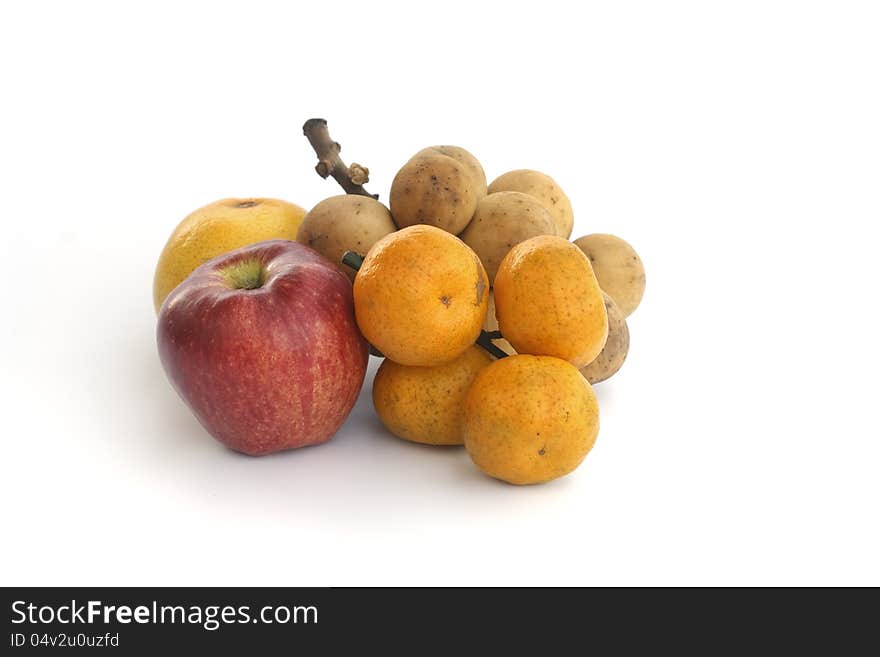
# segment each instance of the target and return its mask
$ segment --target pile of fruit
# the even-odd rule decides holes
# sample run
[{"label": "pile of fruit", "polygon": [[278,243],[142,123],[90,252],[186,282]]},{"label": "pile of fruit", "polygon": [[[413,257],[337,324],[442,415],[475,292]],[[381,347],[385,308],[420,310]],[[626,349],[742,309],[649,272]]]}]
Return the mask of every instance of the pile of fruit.
[{"label": "pile of fruit", "polygon": [[348,193],[323,200],[308,212],[292,204],[272,199],[227,199],[195,211],[176,228],[159,259],[154,287],[160,357],[171,382],[208,432],[234,450],[257,455],[329,441],[350,413],[362,386],[370,352],[383,359],[372,386],[374,409],[390,432],[403,439],[433,445],[464,445],[473,462],[488,475],[515,484],[544,483],[573,471],[592,448],[599,430],[598,405],[591,385],[606,380],[622,368],[629,346],[628,316],[638,307],[646,278],[640,258],[628,243],[614,235],[592,234],[569,242],[574,217],[568,198],[551,177],[533,170],[509,171],[488,184],[481,164],[470,152],[455,146],[433,146],[417,152],[393,178],[388,208],[364,190],[369,170],[359,165],[345,166],[323,120],[311,120],[303,127],[320,160],[316,169],[325,178],[332,175]]}]

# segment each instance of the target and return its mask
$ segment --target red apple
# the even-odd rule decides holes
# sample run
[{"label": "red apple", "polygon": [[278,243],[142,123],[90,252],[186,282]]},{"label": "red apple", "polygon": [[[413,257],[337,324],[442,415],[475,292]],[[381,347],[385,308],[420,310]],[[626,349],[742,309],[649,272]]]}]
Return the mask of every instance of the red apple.
[{"label": "red apple", "polygon": [[157,332],[159,355],[170,381],[207,431],[226,446],[253,456],[325,442],[338,430],[356,402],[365,374],[369,349],[355,322],[351,281],[333,265],[310,248],[293,241],[270,240],[232,251],[204,263],[170,293],[160,309]]}]

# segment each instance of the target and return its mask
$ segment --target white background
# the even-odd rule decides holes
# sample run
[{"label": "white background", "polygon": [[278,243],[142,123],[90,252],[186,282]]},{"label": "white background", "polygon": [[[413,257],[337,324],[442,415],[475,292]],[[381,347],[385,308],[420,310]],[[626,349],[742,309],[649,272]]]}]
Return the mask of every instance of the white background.
[{"label": "white background", "polygon": [[[878,380],[878,225],[880,209],[880,24],[875,2],[404,3],[335,2],[319,3],[3,3],[0,15],[1,414],[2,584],[182,585],[543,584],[571,585],[880,584]],[[154,265],[170,231],[191,209],[228,196],[276,196],[310,207],[339,188],[318,178],[300,125],[311,116],[326,117],[347,158],[371,167],[370,188],[386,199],[393,174],[419,148],[436,143],[461,144],[480,157],[490,179],[514,167],[550,172],[567,192],[575,208],[575,235],[612,231],[636,245],[647,267],[646,300],[631,318],[632,351],[620,375],[597,387],[603,422],[597,445],[576,473],[543,487],[515,488],[484,477],[462,451],[409,445],[386,434],[372,411],[368,385],[346,425],[329,445],[256,459],[229,452],[205,434],[166,382],[156,354],[151,288]]]}]

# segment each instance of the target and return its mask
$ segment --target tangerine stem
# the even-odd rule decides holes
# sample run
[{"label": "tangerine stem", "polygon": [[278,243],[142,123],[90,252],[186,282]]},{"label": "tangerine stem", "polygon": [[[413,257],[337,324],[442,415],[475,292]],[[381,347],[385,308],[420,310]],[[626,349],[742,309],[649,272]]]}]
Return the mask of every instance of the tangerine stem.
[{"label": "tangerine stem", "polygon": [[364,255],[358,253],[353,251],[346,251],[342,257],[341,262],[346,265],[357,271],[360,269],[365,259]]},{"label": "tangerine stem", "polygon": [[507,353],[492,342],[493,334],[497,333],[499,338],[501,337],[500,331],[489,332],[482,330],[476,342],[480,346],[484,349],[491,355],[499,359],[507,357]]}]

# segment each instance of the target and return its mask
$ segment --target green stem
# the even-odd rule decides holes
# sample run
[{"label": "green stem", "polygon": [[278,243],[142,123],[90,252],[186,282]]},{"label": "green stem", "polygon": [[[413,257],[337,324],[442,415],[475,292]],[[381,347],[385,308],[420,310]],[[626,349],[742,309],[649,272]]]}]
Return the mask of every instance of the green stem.
[{"label": "green stem", "polygon": [[341,262],[346,265],[357,271],[359,270],[363,263],[365,258],[363,255],[353,251],[346,251],[343,255]]}]

